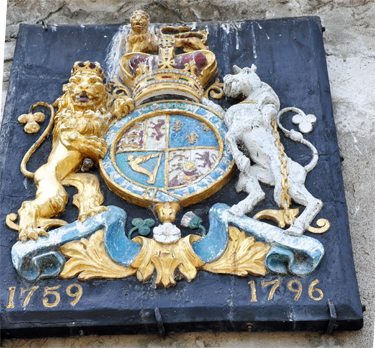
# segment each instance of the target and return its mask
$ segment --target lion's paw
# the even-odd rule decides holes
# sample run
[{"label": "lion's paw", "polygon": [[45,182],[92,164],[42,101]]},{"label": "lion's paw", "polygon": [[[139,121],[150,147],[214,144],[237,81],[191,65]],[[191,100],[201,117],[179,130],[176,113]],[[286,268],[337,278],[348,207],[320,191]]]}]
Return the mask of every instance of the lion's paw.
[{"label": "lion's paw", "polygon": [[47,237],[48,237],[48,233],[42,228],[38,228],[31,226],[29,226],[19,231],[19,239],[21,242],[25,242],[30,239],[37,240],[40,236]]},{"label": "lion's paw", "polygon": [[108,211],[108,208],[104,206],[95,206],[97,207],[92,207],[84,211],[79,214],[78,218],[81,222],[85,222],[86,221],[88,217],[93,217],[96,215],[105,211]]},{"label": "lion's paw", "polygon": [[112,113],[116,118],[120,119],[124,117],[134,110],[135,104],[134,105],[134,100],[132,98],[126,97],[124,95],[124,97],[116,99],[114,103]]}]

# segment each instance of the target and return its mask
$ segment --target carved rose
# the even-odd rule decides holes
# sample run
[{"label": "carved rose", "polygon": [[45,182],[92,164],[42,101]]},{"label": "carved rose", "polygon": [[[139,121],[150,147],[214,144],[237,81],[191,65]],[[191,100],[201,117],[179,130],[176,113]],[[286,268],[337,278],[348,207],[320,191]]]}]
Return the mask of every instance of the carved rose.
[{"label": "carved rose", "polygon": [[174,225],[171,223],[167,222],[162,225],[158,226],[153,229],[153,236],[156,241],[162,243],[170,244],[175,242],[181,238],[181,231]]}]

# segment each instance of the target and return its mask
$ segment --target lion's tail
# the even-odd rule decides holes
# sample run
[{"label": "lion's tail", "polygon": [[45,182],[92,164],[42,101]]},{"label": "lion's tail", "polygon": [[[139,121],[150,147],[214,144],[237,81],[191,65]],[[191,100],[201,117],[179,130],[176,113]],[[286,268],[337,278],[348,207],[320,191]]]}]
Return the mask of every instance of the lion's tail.
[{"label": "lion's tail", "polygon": [[301,110],[297,108],[293,107],[288,107],[279,111],[278,115],[277,116],[277,123],[279,127],[283,132],[285,136],[290,138],[294,141],[301,143],[307,146],[312,152],[312,157],[311,161],[303,168],[307,171],[305,172],[310,172],[311,170],[315,168],[319,159],[319,154],[317,150],[314,145],[305,139],[301,133],[293,130],[288,130],[281,125],[280,119],[283,113],[290,112],[290,111],[295,112],[300,115],[302,116],[306,116],[304,112]]},{"label": "lion's tail", "polygon": [[55,115],[55,111],[53,106],[47,103],[43,102],[41,102],[34,104],[30,109],[30,114],[36,107],[40,106],[44,106],[49,108],[51,113],[50,120],[48,125],[37,141],[34,143],[26,153],[23,158],[21,162],[20,169],[22,173],[25,177],[33,179],[35,174],[29,171],[28,171],[26,167],[27,163],[31,156],[39,147],[40,146],[51,131],[53,127]]}]

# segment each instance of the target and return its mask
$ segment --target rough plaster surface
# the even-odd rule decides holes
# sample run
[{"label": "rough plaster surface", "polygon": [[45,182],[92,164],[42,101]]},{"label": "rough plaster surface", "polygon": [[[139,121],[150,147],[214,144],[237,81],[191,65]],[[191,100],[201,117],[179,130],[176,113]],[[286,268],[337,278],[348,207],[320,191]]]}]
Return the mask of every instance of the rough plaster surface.
[{"label": "rough plaster surface", "polygon": [[[111,24],[128,23],[131,12],[137,9],[143,9],[150,13],[152,22],[226,21],[248,19],[262,19],[309,15],[319,15],[326,30],[324,35],[335,117],[341,154],[345,158],[342,164],[355,262],[362,304],[366,306],[364,329],[358,332],[340,332],[329,336],[313,333],[196,333],[168,335],[165,341],[154,335],[122,336],[94,336],[84,337],[24,340],[3,340],[3,347],[172,347],[249,347],[372,347],[375,315],[375,273],[373,269],[375,244],[374,231],[375,217],[373,206],[375,199],[375,185],[372,180],[375,173],[375,144],[372,138],[375,132],[375,5],[373,0],[208,0],[141,0],[135,1],[103,0],[8,0],[3,89],[7,89],[10,69],[19,23],[35,24],[45,20],[50,24]],[[3,92],[2,106],[6,92]]]}]

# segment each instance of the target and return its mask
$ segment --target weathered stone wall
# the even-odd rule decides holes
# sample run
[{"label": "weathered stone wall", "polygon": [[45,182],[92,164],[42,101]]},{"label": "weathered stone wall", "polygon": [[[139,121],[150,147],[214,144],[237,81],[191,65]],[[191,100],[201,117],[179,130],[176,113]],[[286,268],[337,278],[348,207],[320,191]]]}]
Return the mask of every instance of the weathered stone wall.
[{"label": "weathered stone wall", "polygon": [[142,0],[135,1],[101,0],[8,0],[7,26],[4,62],[3,100],[6,93],[19,23],[40,23],[44,20],[51,24],[111,24],[128,23],[130,14],[136,9],[144,9],[150,14],[152,22],[179,22],[224,21],[250,19],[262,19],[310,15],[320,16],[326,29],[324,35],[335,117],[341,154],[345,159],[342,164],[349,215],[355,263],[362,303],[366,306],[364,330],[357,332],[334,333],[331,337],[315,333],[193,333],[168,336],[165,341],[153,335],[97,337],[85,337],[30,340],[7,340],[2,343],[6,347],[200,347],[372,347],[373,335],[375,284],[374,259],[375,242],[374,233],[375,215],[373,207],[375,199],[375,143],[372,139],[375,132],[375,36],[375,5],[373,0],[216,0],[156,0],[152,1]]}]

